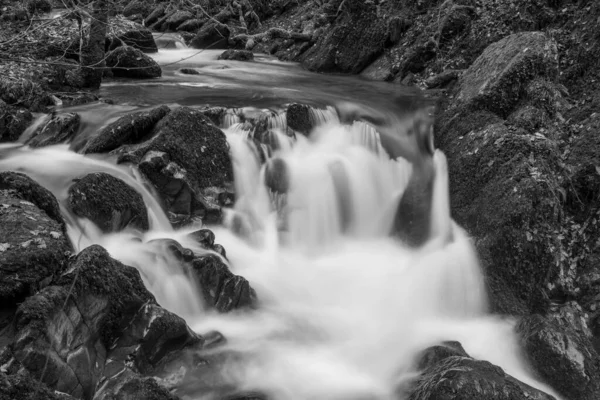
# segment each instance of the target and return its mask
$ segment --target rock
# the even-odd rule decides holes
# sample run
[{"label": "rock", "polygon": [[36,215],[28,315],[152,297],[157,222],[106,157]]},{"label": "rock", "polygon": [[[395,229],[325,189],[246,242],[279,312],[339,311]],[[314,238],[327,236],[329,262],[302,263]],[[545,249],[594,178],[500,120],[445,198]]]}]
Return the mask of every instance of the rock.
[{"label": "rock", "polygon": [[141,26],[135,28],[137,29],[124,30],[117,34],[108,36],[107,41],[108,45],[106,49],[108,51],[113,50],[121,46],[130,46],[139,50],[145,53],[154,53],[158,52],[158,49],[151,31]]},{"label": "rock", "polygon": [[8,375],[0,371],[0,399],[11,400],[75,400],[75,398],[63,393],[58,393],[53,390],[51,390],[43,384],[36,380],[31,378],[28,373],[21,373]]},{"label": "rock", "polygon": [[119,47],[109,53],[106,58],[106,63],[107,67],[112,69],[114,76],[142,79],[156,78],[161,76],[162,72],[160,66],[151,58],[139,50],[128,46],[126,47]]},{"label": "rock", "polygon": [[200,111],[184,107],[180,107],[170,113],[155,126],[152,140],[134,147],[120,158],[120,162],[129,162],[140,163],[149,151],[166,153],[170,161],[175,163],[184,170],[188,178],[195,188],[204,189],[211,187],[224,187],[233,180],[232,167],[226,138],[222,131],[213,125],[211,121]]},{"label": "rock", "polygon": [[206,255],[201,257],[197,257],[192,264],[191,272],[196,278],[200,287],[206,303],[209,307],[214,308],[218,311],[224,313],[237,309],[250,307],[251,308],[255,307],[256,303],[256,295],[246,279],[240,276],[234,275],[218,256],[214,255]]},{"label": "rock", "polygon": [[89,219],[104,232],[114,232],[129,228],[147,230],[149,226],[147,210],[141,195],[123,181],[106,173],[94,173],[85,176],[69,188],[69,206],[77,216]]},{"label": "rock", "polygon": [[550,116],[545,111],[528,104],[518,108],[508,116],[507,121],[511,124],[527,131],[533,133],[540,128],[546,126],[550,120]]},{"label": "rock", "polygon": [[181,25],[187,21],[193,18],[193,14],[188,11],[183,11],[179,10],[169,16],[166,20],[162,25],[162,31],[175,31]]},{"label": "rock", "polygon": [[151,2],[140,0],[131,0],[123,10],[122,14],[126,17],[130,17],[138,14],[142,16],[142,18],[146,18],[153,10],[154,6]]},{"label": "rock", "polygon": [[475,14],[475,8],[473,7],[457,4],[453,4],[446,8],[448,8],[439,28],[439,40],[441,44],[449,41],[469,29],[472,19]]},{"label": "rock", "polygon": [[191,68],[182,68],[178,71],[181,72],[182,74],[193,75],[200,75],[200,72],[195,69]]},{"label": "rock", "polygon": [[230,36],[230,30],[228,26],[224,24],[218,24],[214,22],[210,22],[203,25],[194,38],[190,42],[191,47],[199,49],[226,49],[228,46],[228,40]]},{"label": "rock", "polygon": [[524,90],[532,79],[538,76],[545,76],[551,79],[558,75],[558,59],[556,43],[541,32],[524,32],[510,35],[487,47],[466,72],[459,79],[459,87],[456,99],[459,105],[468,104],[497,113],[502,116],[507,116],[522,96]]},{"label": "rock", "polygon": [[418,356],[416,368],[421,371],[428,369],[426,368],[434,367],[443,360],[452,357],[470,357],[459,342],[453,341],[448,341],[438,345],[430,347],[425,350]]},{"label": "rock", "polygon": [[103,373],[107,353],[121,333],[144,304],[155,303],[154,297],[145,289],[138,271],[113,260],[103,248],[95,245],[85,249],[80,253],[67,274],[60,277],[53,286],[48,286],[21,304],[17,310],[15,321],[17,333],[13,346],[14,356],[33,377],[52,388],[79,398],[91,399]]},{"label": "rock", "polygon": [[156,124],[170,112],[169,107],[163,105],[148,111],[129,114],[125,115],[101,130],[99,134],[88,141],[82,151],[83,154],[110,152],[125,144],[133,144],[138,143],[148,136],[152,131]]},{"label": "rock", "polygon": [[159,3],[150,13],[145,19],[144,21],[144,25],[148,27],[154,24],[161,18],[165,15],[166,10],[168,3],[164,2],[163,3]]},{"label": "rock", "polygon": [[248,61],[254,61],[254,56],[252,52],[247,50],[234,50],[230,49],[222,53],[219,57],[220,60],[225,60]]},{"label": "rock", "polygon": [[521,345],[530,364],[539,376],[566,398],[572,399],[589,400],[600,398],[600,358],[584,330],[580,329],[569,319],[558,317],[546,317],[539,315],[533,315],[522,318],[519,322],[516,329],[520,337]]},{"label": "rock", "polygon": [[8,105],[0,99],[0,143],[5,142],[13,142],[18,140],[21,135],[31,123],[33,119],[31,112]]},{"label": "rock", "polygon": [[443,71],[442,73],[433,76],[425,80],[425,86],[430,89],[446,86],[447,85],[458,78],[462,72],[461,70],[454,70],[451,69]]},{"label": "rock", "polygon": [[94,398],[94,400],[179,400],[179,397],[172,394],[166,387],[160,385],[155,378],[144,378],[128,371],[116,378],[111,387],[103,387],[99,393]]},{"label": "rock", "polygon": [[[339,21],[331,28],[325,31],[316,44],[301,55],[300,60],[304,66],[310,70],[322,72],[328,72],[359,73],[375,60],[383,51],[388,35],[386,26],[377,15],[376,7],[372,4],[365,2],[354,2],[348,3],[348,12],[344,12]],[[336,9],[332,15],[338,14]]]},{"label": "rock", "polygon": [[200,19],[188,19],[188,20],[184,22],[176,28],[177,31],[194,32],[195,32],[199,29],[205,24],[206,20]]},{"label": "rock", "polygon": [[25,79],[16,80],[0,79],[0,100],[10,105],[17,105],[27,108],[32,112],[45,112],[47,107],[54,105],[52,98],[40,84],[31,80]]},{"label": "rock", "polygon": [[294,103],[289,106],[286,111],[287,126],[295,131],[299,132],[305,135],[309,134],[315,126],[311,114],[311,107],[307,105]]},{"label": "rock", "polygon": [[373,80],[383,81],[387,80],[391,77],[391,73],[392,65],[393,61],[389,55],[384,53],[371,64],[364,69],[360,74],[362,76],[368,79]]},{"label": "rock", "polygon": [[465,400],[555,400],[553,396],[548,395],[521,382],[506,373],[500,368],[486,361],[475,360],[471,358],[462,356],[450,356],[442,359],[424,370],[420,376],[409,390],[408,400],[430,400],[434,399]]},{"label": "rock", "polygon": [[191,233],[191,236],[200,244],[205,248],[212,249],[214,245],[215,237],[214,233],[208,229],[202,229]]},{"label": "rock", "polygon": [[44,283],[59,275],[64,271],[72,248],[66,234],[65,224],[62,218],[57,200],[51,193],[24,174],[12,172],[0,172],[0,244],[0,300],[7,309],[13,304],[39,289]]},{"label": "rock", "polygon": [[600,175],[597,167],[600,166],[600,137],[597,133],[600,129],[600,113],[595,113],[581,123],[583,128],[581,134],[576,136],[573,140],[571,151],[568,157],[568,163],[572,169],[572,173],[571,180],[572,184],[574,201],[571,202],[584,210],[591,204],[596,204],[596,200],[600,194]]},{"label": "rock", "polygon": [[81,118],[78,113],[64,113],[62,114],[54,115],[45,123],[35,130],[30,138],[25,143],[31,147],[35,148],[59,144],[72,140],[79,130],[80,126]]}]

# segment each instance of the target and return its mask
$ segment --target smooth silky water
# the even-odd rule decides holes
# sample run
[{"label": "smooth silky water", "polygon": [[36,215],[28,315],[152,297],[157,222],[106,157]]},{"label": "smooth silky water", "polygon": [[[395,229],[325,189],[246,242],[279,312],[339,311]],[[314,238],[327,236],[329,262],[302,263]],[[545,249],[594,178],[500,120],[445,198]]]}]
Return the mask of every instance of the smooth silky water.
[{"label": "smooth silky water", "polygon": [[[22,171],[56,194],[68,225],[68,234],[77,252],[94,243],[104,246],[114,258],[139,269],[145,284],[163,307],[182,316],[199,335],[218,330],[228,339],[224,349],[244,356],[221,367],[222,380],[242,390],[256,390],[280,400],[328,399],[398,399],[397,390],[417,375],[413,363],[421,350],[445,340],[458,340],[472,357],[490,361],[518,379],[556,396],[551,389],[533,379],[519,353],[512,321],[488,315],[483,278],[471,239],[450,217],[447,164],[443,153],[423,154],[408,130],[419,99],[414,93],[398,93],[395,85],[366,82],[356,78],[311,74],[292,64],[277,62],[260,55],[254,63],[216,60],[219,52],[190,50],[168,36],[155,58],[163,66],[164,78],[142,82],[122,80],[105,83],[100,92],[118,105],[96,103],[70,108],[82,116],[82,127],[73,143],[34,150],[18,144],[0,145],[0,170]],[[158,238],[172,238],[199,254],[207,252],[188,236],[200,225],[173,230],[155,193],[132,165],[117,165],[113,156],[101,155],[82,156],[71,150],[125,113],[148,108],[157,104],[231,107],[221,127],[227,136],[234,168],[236,205],[225,212],[224,225],[210,227],[227,252],[229,266],[234,273],[247,278],[259,297],[258,310],[220,315],[205,308],[199,290]],[[146,233],[127,231],[103,235],[91,222],[70,214],[66,201],[72,180],[92,172],[105,172],[120,178],[142,194],[148,209],[151,229]],[[411,175],[429,169],[434,180],[431,205],[430,237],[423,246],[413,249],[390,235],[396,209]],[[265,168],[259,157],[269,152],[250,143],[239,114],[270,112],[269,127],[279,146],[269,157],[283,159],[289,174],[289,189],[286,194],[273,195],[265,185]],[[314,105],[311,116],[318,125],[308,138],[298,134],[294,140],[286,136],[285,104],[296,100]],[[196,68],[201,74],[190,76],[177,72],[180,67]],[[193,400],[213,397],[191,391],[183,394]]]}]

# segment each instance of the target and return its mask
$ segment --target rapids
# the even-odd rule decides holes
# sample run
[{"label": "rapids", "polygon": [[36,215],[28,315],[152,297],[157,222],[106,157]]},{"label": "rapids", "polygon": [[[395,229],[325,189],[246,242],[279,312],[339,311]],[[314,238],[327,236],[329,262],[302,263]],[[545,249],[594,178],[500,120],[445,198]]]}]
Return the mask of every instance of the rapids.
[{"label": "rapids", "polygon": [[[259,391],[280,400],[335,399],[396,399],[398,388],[415,375],[414,360],[420,351],[443,340],[458,340],[472,357],[490,361],[520,380],[552,394],[552,390],[533,379],[519,353],[511,321],[487,315],[484,281],[474,248],[466,232],[451,220],[446,159],[438,149],[431,155],[420,153],[414,137],[408,137],[408,121],[419,100],[412,94],[402,92],[400,101],[393,85],[367,82],[355,78],[316,75],[260,55],[255,63],[216,60],[218,52],[185,49],[169,39],[155,57],[163,66],[164,78],[142,83],[118,79],[102,86],[101,94],[115,100],[116,105],[97,103],[69,108],[82,116],[82,128],[74,142],[84,141],[124,113],[158,104],[201,106],[212,104],[231,108],[221,127],[227,137],[234,166],[236,205],[227,212],[223,226],[213,226],[217,241],[226,248],[230,269],[249,280],[261,303],[256,311],[223,315],[206,310],[197,287],[186,278],[179,263],[154,238],[171,238],[197,253],[206,252],[188,235],[200,226],[172,229],[156,195],[133,165],[117,165],[113,156],[80,156],[65,144],[35,150],[18,144],[0,145],[0,170],[23,171],[53,192],[60,202],[76,252],[94,243],[104,246],[114,258],[139,269],[145,283],[163,307],[184,317],[190,326],[200,334],[218,330],[227,338],[227,349],[243,354],[242,360],[224,365],[223,379],[242,389]],[[150,231],[103,234],[90,222],[73,216],[66,205],[67,191],[73,179],[99,171],[117,176],[142,194],[149,211]],[[431,232],[427,244],[415,249],[390,236],[395,211],[411,177],[419,164],[430,166],[434,179],[429,223]],[[308,138],[298,134],[294,141],[284,134],[286,125],[283,106],[293,100],[313,104],[312,117],[318,125]],[[269,126],[278,144],[277,149],[255,148],[239,118],[241,114],[269,112]],[[289,171],[289,192],[274,196],[265,185],[265,165],[260,163],[260,154],[283,160]],[[187,77],[177,71],[182,66],[197,68],[202,74]],[[208,395],[188,392],[189,399],[212,398]],[[364,118],[353,121],[357,109]]]}]

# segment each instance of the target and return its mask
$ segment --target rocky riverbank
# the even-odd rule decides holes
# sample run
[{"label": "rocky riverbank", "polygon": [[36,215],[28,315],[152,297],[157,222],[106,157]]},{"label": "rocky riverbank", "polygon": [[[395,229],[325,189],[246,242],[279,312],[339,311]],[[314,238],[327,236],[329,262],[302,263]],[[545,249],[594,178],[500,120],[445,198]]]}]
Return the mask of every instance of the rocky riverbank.
[{"label": "rocky riverbank", "polygon": [[[530,0],[379,1],[335,0],[326,1],[258,0],[192,2],[135,0],[112,5],[109,19],[104,77],[147,79],[161,76],[160,66],[146,54],[158,51],[150,31],[178,32],[190,47],[227,49],[223,59],[252,60],[252,52],[272,54],[318,72],[349,73],[398,85],[417,86],[436,99],[435,143],[448,157],[453,218],[472,236],[483,264],[492,312],[516,318],[521,348],[536,376],[566,399],[594,400],[600,398],[600,202],[600,127],[598,70],[600,5],[590,1]],[[27,176],[14,172],[0,173],[0,293],[2,304],[0,331],[0,398],[171,399],[196,376],[208,376],[205,390],[228,399],[266,398],[256,393],[238,393],[214,376],[217,366],[232,354],[206,353],[227,339],[216,333],[199,336],[181,318],[162,308],[143,284],[138,271],[111,258],[101,246],[91,246],[75,256],[56,197]],[[231,159],[221,127],[226,110],[162,107],[123,116],[84,143],[73,143],[73,150],[86,154],[114,154],[120,162],[136,165],[148,183],[158,192],[174,227],[198,220],[217,223],[233,200]],[[53,112],[57,104],[72,105],[99,100],[97,95],[85,88],[78,73],[80,35],[88,29],[86,19],[67,13],[53,20],[42,16],[58,5],[36,0],[25,4],[0,1],[0,142],[15,142],[34,120],[32,113],[50,114],[27,138],[27,145],[38,147],[73,141],[80,122],[78,114]],[[398,388],[398,399],[548,399],[553,398],[515,379],[496,366],[470,357],[458,343],[444,343],[429,349],[415,363],[421,373],[415,380]],[[148,215],[142,198],[126,183],[107,174],[82,175],[69,189],[68,203],[74,214],[91,219],[106,233],[131,228],[148,230]],[[219,312],[249,312],[258,305],[257,295],[245,279],[232,273],[224,262],[225,250],[206,229],[194,236],[212,255],[199,256],[175,242],[164,243],[185,266],[188,276],[199,283],[205,303]],[[291,105],[287,117],[290,135],[308,134],[312,128],[306,105]],[[254,129],[254,141],[272,146],[264,118],[242,120]],[[274,191],[285,192],[285,168],[273,160],[268,178]],[[173,360],[189,360],[182,374],[173,374]]]}]

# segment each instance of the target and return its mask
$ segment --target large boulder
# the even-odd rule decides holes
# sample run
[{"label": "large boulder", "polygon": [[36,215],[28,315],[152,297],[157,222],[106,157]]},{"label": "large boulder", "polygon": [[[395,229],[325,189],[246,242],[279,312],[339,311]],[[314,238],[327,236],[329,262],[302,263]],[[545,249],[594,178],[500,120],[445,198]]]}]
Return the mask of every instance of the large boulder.
[{"label": "large boulder", "polygon": [[589,400],[600,398],[600,358],[593,346],[589,336],[590,332],[584,324],[581,314],[568,309],[561,314],[547,316],[533,315],[522,318],[517,325],[516,329],[520,337],[522,348],[530,364],[539,376],[566,398],[570,399]]},{"label": "large boulder", "polygon": [[111,69],[114,76],[142,79],[156,78],[162,76],[162,71],[159,65],[153,59],[134,47],[126,46],[122,46],[115,49],[108,53],[106,57],[106,66]]},{"label": "large boulder", "polygon": [[107,356],[124,329],[129,326],[137,313],[146,304],[155,304],[154,297],[145,289],[138,271],[113,260],[104,249],[98,246],[92,246],[81,252],[67,273],[56,280],[54,285],[47,287],[28,299],[19,306],[14,323],[17,333],[12,348],[15,359],[36,379],[56,390],[80,398],[91,399],[104,372]]},{"label": "large boulder", "polygon": [[37,128],[27,140],[26,144],[34,148],[35,148],[59,144],[72,140],[77,133],[80,127],[81,117],[76,113],[62,113],[64,114],[53,115],[44,123]]},{"label": "large boulder", "polygon": [[507,116],[523,95],[529,81],[539,76],[546,76],[552,79],[558,75],[558,55],[556,43],[542,32],[525,32],[510,35],[487,47],[464,74],[459,78],[456,105],[471,105],[477,108],[486,109],[502,116]]},{"label": "large boulder", "polygon": [[150,134],[155,125],[171,111],[167,106],[160,106],[149,111],[139,112],[125,115],[101,130],[98,134],[88,141],[81,152],[85,154],[110,152],[125,144],[133,144],[138,143]]},{"label": "large boulder", "polygon": [[169,16],[166,20],[161,27],[163,31],[175,31],[181,25],[185,22],[193,18],[192,12],[179,10]]},{"label": "large boulder", "polygon": [[66,235],[65,225],[60,213],[59,205],[55,197],[47,190],[25,175],[13,172],[0,172],[0,248],[0,300],[7,309],[16,302],[33,293],[65,270],[70,252],[72,248]]},{"label": "large boulder", "polygon": [[31,122],[33,118],[32,114],[28,110],[20,109],[7,105],[4,101],[0,99],[0,142],[13,142],[18,140],[20,136]]},{"label": "large boulder", "polygon": [[176,28],[177,31],[190,32],[195,32],[203,26],[206,21],[207,20],[201,19],[189,19],[184,22]]},{"label": "large boulder", "polygon": [[214,201],[210,201],[208,191],[212,191],[216,195],[232,183],[233,175],[228,145],[224,133],[219,129],[200,111],[182,107],[171,112],[154,127],[152,140],[131,147],[119,158],[119,162],[132,162],[139,165],[141,170],[163,196],[169,209],[176,214],[193,214],[206,217],[214,211]]},{"label": "large boulder", "polygon": [[0,399],[7,400],[35,400],[39,399],[48,400],[75,400],[75,398],[66,394],[51,390],[43,384],[33,378],[26,373],[7,374],[1,371],[0,372]]},{"label": "large boulder", "polygon": [[69,205],[75,215],[89,219],[94,223],[104,232],[112,232],[130,228],[145,230],[149,228],[147,209],[141,195],[123,181],[106,173],[92,173],[79,180],[69,188]]},{"label": "large boulder", "polygon": [[347,11],[340,20],[323,34],[315,45],[301,55],[300,60],[304,66],[311,70],[322,72],[332,72],[359,73],[375,60],[383,52],[388,33],[387,28],[378,15],[376,6],[372,3],[359,1],[351,1],[347,3]]},{"label": "large boulder", "polygon": [[228,42],[230,34],[230,30],[227,25],[220,23],[213,22],[204,24],[190,43],[191,47],[199,49],[226,49],[228,46]]},{"label": "large boulder", "polygon": [[107,50],[109,51],[121,46],[130,46],[140,50],[145,53],[156,53],[158,50],[157,46],[151,31],[140,26],[129,30],[124,29],[120,32],[107,36]]},{"label": "large boulder", "polygon": [[122,14],[126,17],[130,17],[136,15],[140,15],[145,18],[153,11],[154,7],[153,2],[141,0],[132,0],[127,4],[123,10]]}]

